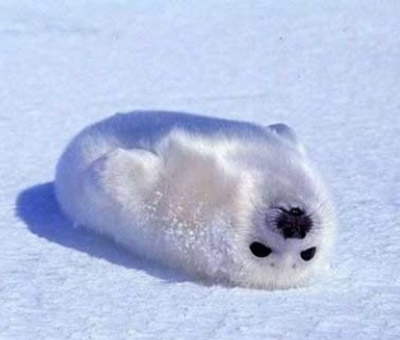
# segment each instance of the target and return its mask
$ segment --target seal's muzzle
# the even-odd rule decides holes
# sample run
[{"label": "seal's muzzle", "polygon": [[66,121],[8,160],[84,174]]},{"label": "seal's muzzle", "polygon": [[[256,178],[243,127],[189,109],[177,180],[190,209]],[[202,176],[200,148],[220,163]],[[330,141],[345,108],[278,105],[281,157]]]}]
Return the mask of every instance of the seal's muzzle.
[{"label": "seal's muzzle", "polygon": [[297,207],[295,207],[288,210],[281,208],[280,209],[282,212],[277,220],[277,228],[281,233],[284,238],[295,238],[302,239],[306,237],[307,233],[311,230],[312,226],[312,221],[309,215],[305,214],[303,210]]}]

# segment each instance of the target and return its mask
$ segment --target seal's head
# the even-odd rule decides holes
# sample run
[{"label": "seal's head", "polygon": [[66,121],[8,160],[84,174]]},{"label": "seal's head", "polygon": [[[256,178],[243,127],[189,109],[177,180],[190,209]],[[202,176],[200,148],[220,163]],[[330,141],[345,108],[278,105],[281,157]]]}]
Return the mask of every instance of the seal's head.
[{"label": "seal's head", "polygon": [[287,288],[305,285],[314,274],[326,265],[332,242],[335,226],[332,205],[324,185],[317,174],[311,167],[303,148],[297,141],[292,130],[284,125],[280,124],[269,128],[275,133],[274,140],[262,151],[257,150],[257,157],[253,157],[252,168],[257,170],[253,173],[253,178],[257,178],[255,187],[251,192],[255,195],[250,198],[252,209],[251,219],[247,219],[247,226],[243,226],[239,242],[243,253],[242,264],[238,280],[245,281],[248,285],[261,288]]}]

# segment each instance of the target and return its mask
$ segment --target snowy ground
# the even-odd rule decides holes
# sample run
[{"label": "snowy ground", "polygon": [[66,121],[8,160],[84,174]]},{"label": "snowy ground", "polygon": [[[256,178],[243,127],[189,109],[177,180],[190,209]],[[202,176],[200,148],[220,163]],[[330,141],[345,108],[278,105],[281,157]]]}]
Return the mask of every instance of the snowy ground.
[{"label": "snowy ground", "polygon": [[[61,339],[329,339],[400,339],[400,41],[400,1],[239,1],[170,1],[154,0],[139,2],[119,0],[56,1],[0,0],[0,340]],[[285,122],[293,126],[311,151],[330,186],[336,202],[340,229],[331,273],[309,288],[273,292],[201,286],[132,256],[108,240],[72,227],[61,215],[53,198],[51,183],[57,158],[70,138],[84,126],[114,113],[135,109],[177,110],[244,119],[261,123]]]}]

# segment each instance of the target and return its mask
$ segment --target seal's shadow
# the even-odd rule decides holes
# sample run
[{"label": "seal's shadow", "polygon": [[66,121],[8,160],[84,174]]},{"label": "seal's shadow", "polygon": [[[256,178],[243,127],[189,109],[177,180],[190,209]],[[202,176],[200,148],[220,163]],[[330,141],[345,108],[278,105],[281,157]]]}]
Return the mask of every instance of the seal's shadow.
[{"label": "seal's shadow", "polygon": [[62,212],[55,197],[53,182],[32,186],[19,194],[16,205],[17,214],[27,225],[30,231],[38,236],[65,247],[74,249],[88,254],[93,257],[106,260],[114,264],[123,266],[127,268],[146,271],[150,275],[160,278],[165,281],[170,282],[181,282],[187,280],[180,275],[170,272],[159,267],[155,264],[140,258],[123,249],[110,239],[80,227],[76,228],[73,224]]}]

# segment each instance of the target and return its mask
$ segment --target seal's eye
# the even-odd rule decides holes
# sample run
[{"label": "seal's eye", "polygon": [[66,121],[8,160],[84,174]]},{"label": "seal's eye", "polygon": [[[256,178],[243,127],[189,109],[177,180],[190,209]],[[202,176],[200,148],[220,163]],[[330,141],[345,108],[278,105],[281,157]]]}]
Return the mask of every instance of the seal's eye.
[{"label": "seal's eye", "polygon": [[250,249],[254,256],[255,255],[257,257],[267,257],[272,251],[270,248],[259,242],[254,242],[250,245]]},{"label": "seal's eye", "polygon": [[301,252],[300,254],[301,258],[305,261],[310,261],[314,256],[316,252],[316,247],[311,247],[313,248],[310,248]]}]

